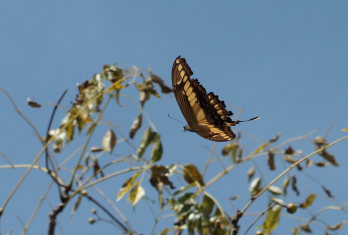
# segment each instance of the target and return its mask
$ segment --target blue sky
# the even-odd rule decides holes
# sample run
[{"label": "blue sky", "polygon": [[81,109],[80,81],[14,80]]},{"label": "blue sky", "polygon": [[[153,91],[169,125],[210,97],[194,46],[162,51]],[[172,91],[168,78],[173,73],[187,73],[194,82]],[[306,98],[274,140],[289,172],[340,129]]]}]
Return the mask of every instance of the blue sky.
[{"label": "blue sky", "polygon": [[[70,91],[64,103],[68,106],[76,91],[75,84],[90,78],[101,70],[102,65],[116,63],[122,67],[134,65],[144,68],[150,68],[169,84],[172,63],[179,54],[186,58],[194,73],[208,91],[213,91],[236,113],[241,109],[240,119],[246,119],[258,115],[263,116],[261,120],[239,125],[233,129],[242,133],[245,138],[245,147],[250,151],[276,134],[281,134],[282,141],[315,130],[317,135],[324,135],[330,126],[334,124],[328,136],[329,141],[345,135],[339,130],[348,127],[347,89],[348,85],[348,2],[315,0],[297,1],[133,1],[5,1],[0,2],[0,85],[10,93],[19,106],[44,133],[52,106],[37,111],[26,106],[26,98],[31,97],[45,104],[55,102],[65,88]],[[182,125],[168,118],[168,113],[184,121],[173,94],[147,106],[148,112],[162,135],[165,148],[165,154],[162,164],[177,163],[182,164],[193,163],[203,167],[214,144],[193,133],[182,132]],[[40,150],[40,143],[34,139],[34,133],[17,115],[5,96],[0,95],[0,115],[0,151],[16,163],[30,163]],[[20,232],[20,220],[27,221],[49,181],[48,177],[34,172],[19,191],[0,224],[1,233],[13,230],[15,235]],[[343,167],[310,170],[309,174],[330,186],[338,201],[345,201],[348,194],[345,169],[348,163],[346,156],[347,144],[342,142],[331,150]],[[62,234],[74,234],[82,230],[84,234],[105,234],[113,228],[104,224],[91,226],[87,225],[88,209],[71,217],[68,209],[62,217]],[[247,189],[245,173],[250,165],[233,172],[227,178],[229,195],[246,193]],[[1,204],[24,171],[7,169],[0,171],[2,189],[0,197]],[[137,114],[134,110],[127,115],[117,113],[115,105],[115,113],[110,112],[109,121],[120,117],[116,122],[126,131]],[[37,234],[46,229],[46,221],[49,208],[46,202],[46,207],[40,215],[40,219],[33,224],[31,234]],[[140,205],[132,215],[134,228],[143,225],[144,210],[148,210],[147,205]],[[312,150],[311,140],[307,139],[295,146],[307,153]],[[246,199],[229,205],[226,209],[232,211],[245,205]],[[219,199],[229,198],[221,190],[227,186],[214,190]],[[308,181],[308,190],[318,190],[318,186]],[[234,183],[242,180],[246,184],[235,187]],[[264,176],[269,180],[278,172]],[[148,235],[150,226],[142,232]],[[130,206],[125,206],[125,210],[131,210]],[[116,192],[109,189],[111,195]]]}]

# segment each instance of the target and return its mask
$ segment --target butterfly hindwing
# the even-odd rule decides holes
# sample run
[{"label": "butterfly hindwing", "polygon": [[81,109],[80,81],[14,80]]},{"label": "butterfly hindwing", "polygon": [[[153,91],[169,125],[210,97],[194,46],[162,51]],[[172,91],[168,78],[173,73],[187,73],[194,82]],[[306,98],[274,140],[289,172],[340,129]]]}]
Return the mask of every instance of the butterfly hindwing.
[{"label": "butterfly hindwing", "polygon": [[204,87],[200,84],[198,80],[190,77],[194,74],[193,73],[185,59],[179,56],[174,62],[172,72],[172,80],[174,93],[180,108],[188,124],[190,130],[195,132],[205,138],[215,141],[229,141],[235,139],[235,134],[231,131],[230,127],[237,123],[233,122],[230,117],[233,113],[231,111],[227,111],[224,102],[219,100],[218,96],[211,92],[207,93]]}]

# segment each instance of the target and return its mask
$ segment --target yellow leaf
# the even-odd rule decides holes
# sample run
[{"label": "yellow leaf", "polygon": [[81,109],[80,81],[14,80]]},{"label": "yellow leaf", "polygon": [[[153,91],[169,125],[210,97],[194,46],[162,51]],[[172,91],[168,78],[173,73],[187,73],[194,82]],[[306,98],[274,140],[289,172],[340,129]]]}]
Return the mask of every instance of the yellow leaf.
[{"label": "yellow leaf", "polygon": [[121,200],[132,188],[134,184],[134,183],[137,179],[139,176],[141,172],[142,171],[139,171],[137,172],[130,178],[126,180],[119,192],[117,197],[117,201]]},{"label": "yellow leaf", "polygon": [[135,206],[139,201],[145,194],[145,191],[143,187],[141,186],[139,180],[132,189],[130,193],[129,200],[130,201],[131,201],[133,206]]},{"label": "yellow leaf", "polygon": [[335,224],[337,225],[328,226],[327,228],[332,231],[340,230],[343,226],[345,224],[341,222],[342,223]]},{"label": "yellow leaf", "polygon": [[265,143],[258,147],[254,152],[254,154],[260,153],[261,152],[271,144],[268,142],[266,143]]},{"label": "yellow leaf", "polygon": [[84,165],[79,165],[75,168],[78,170],[82,170],[84,167]]},{"label": "yellow leaf", "polygon": [[121,84],[126,80],[123,78],[119,80],[114,83],[113,82],[112,88],[116,90],[120,90],[124,88],[126,88],[126,86]]},{"label": "yellow leaf", "polygon": [[160,231],[159,235],[166,235],[170,232],[170,228],[165,228],[161,233]]},{"label": "yellow leaf", "polygon": [[307,197],[305,202],[300,204],[300,208],[304,208],[303,209],[307,208],[312,205],[315,199],[316,199],[316,195],[314,194],[312,194]]},{"label": "yellow leaf", "polygon": [[264,223],[262,227],[264,228],[264,232],[265,234],[269,234],[273,231],[278,227],[281,216],[282,207],[278,205],[275,205],[267,214],[266,220]]}]

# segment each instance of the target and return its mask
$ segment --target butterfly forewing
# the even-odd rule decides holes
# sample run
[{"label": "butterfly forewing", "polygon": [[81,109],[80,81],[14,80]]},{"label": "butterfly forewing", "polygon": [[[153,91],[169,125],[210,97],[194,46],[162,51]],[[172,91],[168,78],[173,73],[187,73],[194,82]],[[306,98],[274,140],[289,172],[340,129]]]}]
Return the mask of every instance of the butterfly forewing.
[{"label": "butterfly forewing", "polygon": [[211,92],[207,94],[205,88],[201,85],[197,79],[192,79],[193,72],[187,63],[185,59],[179,56],[174,62],[172,72],[172,80],[175,96],[181,110],[191,130],[203,137],[215,141],[229,141],[234,139],[235,135],[231,130],[229,126],[237,124],[231,120],[229,116],[232,115],[232,111],[227,111],[224,102],[219,100],[215,94]]}]

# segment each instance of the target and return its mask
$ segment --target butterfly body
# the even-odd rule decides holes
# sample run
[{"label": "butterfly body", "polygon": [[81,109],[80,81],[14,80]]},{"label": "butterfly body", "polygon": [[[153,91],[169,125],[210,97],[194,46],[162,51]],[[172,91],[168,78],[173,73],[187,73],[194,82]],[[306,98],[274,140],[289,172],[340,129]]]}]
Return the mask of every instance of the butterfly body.
[{"label": "butterfly body", "polygon": [[207,93],[205,88],[201,85],[197,79],[190,78],[193,74],[193,73],[185,59],[178,56],[174,62],[172,70],[172,78],[173,88],[176,99],[183,114],[188,123],[188,125],[184,127],[185,130],[194,132],[207,139],[220,142],[233,140],[236,136],[229,127],[239,124],[239,121],[234,121],[229,117],[233,115],[233,113],[227,110],[224,101],[219,100],[218,96],[211,92]]}]

